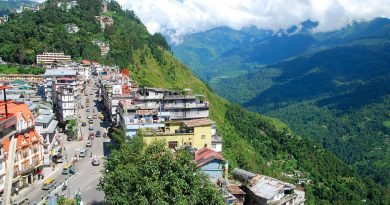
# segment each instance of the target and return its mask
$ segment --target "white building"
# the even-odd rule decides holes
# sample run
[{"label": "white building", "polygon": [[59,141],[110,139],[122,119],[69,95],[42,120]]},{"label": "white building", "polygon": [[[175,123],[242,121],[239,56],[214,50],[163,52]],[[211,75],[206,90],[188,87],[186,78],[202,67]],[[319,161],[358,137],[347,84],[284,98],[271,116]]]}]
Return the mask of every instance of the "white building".
[{"label": "white building", "polygon": [[45,98],[47,102],[53,102],[53,97],[55,97],[56,91],[56,86],[60,88],[60,85],[70,85],[75,87],[75,90],[77,90],[76,87],[77,86],[76,79],[77,72],[73,70],[65,69],[47,69],[44,75],[44,82]]},{"label": "white building", "polygon": [[74,92],[75,92],[74,87],[72,86],[62,86],[55,92],[57,92],[55,102],[56,107],[55,109],[57,118],[61,124],[66,124],[66,121],[74,119],[76,119],[76,110],[77,104]]},{"label": "white building", "polygon": [[63,53],[53,53],[45,52],[42,54],[40,54],[36,56],[36,63],[39,64],[47,65],[51,65],[55,63],[60,63],[69,62],[71,61],[71,57],[70,55],[66,55]]}]

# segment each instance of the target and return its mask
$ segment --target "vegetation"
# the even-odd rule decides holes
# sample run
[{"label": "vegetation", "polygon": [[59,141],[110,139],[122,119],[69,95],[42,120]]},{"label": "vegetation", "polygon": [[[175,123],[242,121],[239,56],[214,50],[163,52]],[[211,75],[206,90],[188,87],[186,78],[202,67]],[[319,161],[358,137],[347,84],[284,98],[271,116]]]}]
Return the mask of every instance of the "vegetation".
[{"label": "vegetation", "polygon": [[[288,178],[282,173],[289,173],[297,169],[303,172],[313,182],[306,184],[308,204],[348,204],[352,203],[361,204],[363,200],[368,200],[367,204],[378,204],[383,198],[382,190],[373,183],[364,183],[356,173],[334,155],[324,150],[320,145],[291,133],[285,125],[277,120],[251,113],[240,108],[215,95],[206,84],[194,76],[189,69],[173,57],[168,45],[160,34],[150,35],[145,27],[132,11],[123,11],[115,1],[111,1],[109,7],[111,11],[105,15],[113,16],[115,23],[103,32],[93,16],[100,14],[100,0],[78,0],[79,6],[65,12],[49,2],[45,10],[37,12],[24,12],[23,15],[13,17],[10,22],[0,27],[0,46],[0,53],[6,61],[29,64],[33,63],[36,54],[45,51],[58,50],[71,55],[75,59],[82,58],[84,50],[94,38],[110,43],[110,51],[106,59],[98,59],[104,63],[114,63],[129,69],[132,78],[141,85],[181,90],[189,87],[193,93],[202,94],[210,103],[210,116],[218,125],[217,131],[223,136],[224,147],[223,152],[224,157],[229,160],[232,168],[239,167],[258,173],[266,174],[293,182],[297,178]],[[203,199],[212,204],[215,194],[201,178],[194,179],[194,184],[173,180],[174,184],[161,176],[160,165],[179,169],[181,162],[188,167],[180,167],[187,171],[193,171],[185,154],[179,153],[179,161],[172,161],[158,142],[151,147],[137,151],[133,142],[128,144],[120,142],[120,148],[114,151],[106,165],[109,171],[105,173],[104,182],[101,188],[106,192],[107,199],[114,204],[122,204],[135,198],[134,191],[139,194],[138,203],[165,203],[188,202],[196,204],[199,199],[193,199],[183,187],[193,187],[195,191],[194,195]],[[63,25],[67,23],[74,23],[81,28],[76,35],[65,32]],[[166,193],[168,185],[156,183],[161,179],[173,187],[181,187]],[[143,194],[152,190],[157,192],[156,197]],[[205,186],[206,194],[197,188],[201,183]],[[138,190],[134,190],[134,186],[143,182]],[[169,198],[167,194],[175,194],[178,198]],[[172,173],[169,177],[181,177]],[[156,157],[156,153],[161,153],[161,157]],[[122,186],[116,186],[114,182]],[[156,186],[144,186],[149,184]]]},{"label": "vegetation", "polygon": [[[330,150],[356,170],[364,178],[368,177],[389,189],[390,185],[390,141],[389,100],[390,96],[389,59],[390,19],[378,18],[369,22],[355,23],[340,30],[326,33],[308,33],[304,26],[302,31],[294,35],[277,35],[256,40],[249,44],[242,43],[231,49],[219,54],[219,57],[204,65],[201,71],[194,65],[193,70],[209,83],[210,87],[219,94],[254,111],[283,120],[295,133],[322,144],[326,149]],[[201,34],[194,34],[184,40],[183,45],[176,46],[183,52],[176,55],[189,65],[204,62],[200,60],[188,60],[195,51],[218,49],[221,42],[232,33],[224,34],[205,45],[199,45],[197,40],[210,36],[209,31]]]},{"label": "vegetation", "polygon": [[192,161],[192,155],[184,150],[179,150],[175,156],[172,153],[165,145],[165,141],[156,141],[148,146],[144,145],[141,137],[135,137],[129,141],[124,140],[126,136],[121,130],[114,130],[110,135],[114,139],[119,142],[119,148],[112,150],[110,157],[106,162],[104,166],[105,170],[100,185],[101,189],[105,192],[107,201],[111,204],[138,204],[143,205],[152,204],[190,204],[199,205],[204,204],[211,205],[224,204],[222,196],[216,187],[209,182],[207,177],[200,173],[196,166]]},{"label": "vegetation", "polygon": [[0,73],[3,74],[33,74],[35,75],[42,74],[46,71],[43,68],[39,67],[28,66],[18,65],[4,64],[0,64]]}]

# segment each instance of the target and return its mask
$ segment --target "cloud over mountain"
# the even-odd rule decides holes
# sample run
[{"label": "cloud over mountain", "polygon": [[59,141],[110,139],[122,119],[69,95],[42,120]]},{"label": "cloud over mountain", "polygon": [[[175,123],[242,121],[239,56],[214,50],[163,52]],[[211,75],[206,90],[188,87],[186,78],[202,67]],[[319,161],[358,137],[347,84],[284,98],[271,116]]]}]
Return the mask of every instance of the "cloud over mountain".
[{"label": "cloud over mountain", "polygon": [[331,31],[342,27],[355,21],[359,21],[370,20],[376,17],[390,17],[390,0],[373,0],[369,1],[355,0],[211,0],[119,0],[123,7],[134,10],[147,27],[151,33],[157,32],[161,32],[171,36],[174,40],[178,40],[183,36],[190,33],[204,31],[217,27],[225,26],[237,29],[253,25],[261,29],[268,29],[276,31],[280,29],[285,29],[309,19],[320,23],[315,31]]}]

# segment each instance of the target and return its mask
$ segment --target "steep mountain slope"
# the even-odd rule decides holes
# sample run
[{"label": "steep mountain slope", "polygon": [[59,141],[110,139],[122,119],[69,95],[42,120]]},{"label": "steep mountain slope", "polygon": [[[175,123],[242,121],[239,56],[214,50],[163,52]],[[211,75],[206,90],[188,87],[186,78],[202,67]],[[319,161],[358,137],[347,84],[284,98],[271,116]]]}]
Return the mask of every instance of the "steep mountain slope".
[{"label": "steep mountain slope", "polygon": [[[323,149],[321,145],[301,137],[289,131],[288,127],[279,121],[250,112],[230,103],[214,94],[202,81],[195,77],[189,69],[174,58],[164,38],[160,34],[150,35],[137,17],[131,11],[123,11],[115,1],[111,1],[109,7],[112,12],[105,14],[112,16],[115,21],[114,25],[108,28],[102,33],[99,28],[94,16],[99,15],[101,2],[97,0],[78,0],[79,6],[67,12],[56,8],[56,3],[49,1],[45,10],[32,13],[27,12],[20,16],[16,16],[10,23],[0,26],[0,32],[5,35],[0,36],[0,55],[5,55],[6,61],[25,63],[32,63],[34,54],[47,50],[55,49],[70,54],[74,58],[95,58],[101,62],[115,63],[130,70],[132,77],[139,82],[141,86],[151,86],[175,89],[191,88],[194,93],[203,94],[210,103],[211,118],[218,124],[217,130],[223,137],[224,148],[223,153],[225,158],[229,159],[232,167],[240,167],[256,172],[282,178],[288,181],[296,182],[297,178],[286,177],[283,173],[290,173],[295,170],[301,170],[306,178],[310,179],[310,183],[306,184],[308,204],[377,204],[388,201],[383,190],[368,179],[364,179],[333,154]],[[101,58],[96,55],[99,50],[95,50],[89,42],[97,38],[110,43],[111,48],[107,58]],[[65,23],[75,23],[80,26],[81,31],[77,35],[66,34],[64,27]],[[362,202],[367,199],[367,203]]]},{"label": "steep mountain slope", "polygon": [[247,45],[255,41],[271,36],[273,32],[264,30],[259,30],[254,27],[245,28],[239,31],[224,27],[220,27],[204,32],[191,34],[185,37],[179,44],[173,43],[171,45],[176,57],[178,58],[193,70],[194,73],[206,80],[211,76],[212,76],[219,72],[215,69],[210,70],[209,65],[215,60],[220,58],[222,54],[241,45]]},{"label": "steep mountain slope", "polygon": [[[345,161],[358,169],[362,175],[370,176],[378,182],[388,186],[390,182],[390,173],[386,171],[390,168],[390,147],[389,140],[390,130],[386,123],[390,118],[389,114],[390,106],[389,102],[390,96],[390,42],[373,40],[356,42],[352,44],[329,49],[272,65],[257,72],[226,80],[216,87],[216,91],[232,100],[236,100],[252,110],[282,119],[290,125],[295,132],[314,139],[333,151]],[[271,70],[273,75],[263,75]],[[239,90],[232,89],[237,86]]]}]

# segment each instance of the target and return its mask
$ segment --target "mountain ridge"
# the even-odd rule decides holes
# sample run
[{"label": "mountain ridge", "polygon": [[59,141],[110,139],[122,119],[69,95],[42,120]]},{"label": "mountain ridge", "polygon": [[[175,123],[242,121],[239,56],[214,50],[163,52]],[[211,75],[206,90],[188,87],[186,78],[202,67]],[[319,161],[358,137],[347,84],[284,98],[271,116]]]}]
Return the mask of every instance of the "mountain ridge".
[{"label": "mountain ridge", "polygon": [[[218,96],[204,83],[192,74],[190,70],[173,56],[164,38],[159,34],[150,35],[145,27],[132,11],[125,11],[114,1],[110,2],[109,7],[112,12],[108,13],[116,22],[102,33],[94,17],[100,13],[101,0],[78,0],[79,6],[68,11],[64,11],[57,8],[53,1],[48,1],[48,5],[44,10],[35,12],[27,12],[15,17],[9,22],[0,26],[0,30],[4,35],[0,36],[0,55],[4,55],[6,61],[28,64],[33,61],[33,56],[47,49],[53,49],[62,50],[74,59],[93,59],[103,63],[114,63],[129,70],[133,79],[139,82],[141,86],[149,86],[167,88],[178,90],[189,88],[195,93],[203,94],[210,103],[210,116],[217,124],[217,130],[223,137],[223,154],[225,158],[229,159],[231,167],[239,167],[256,172],[280,178],[293,183],[297,179],[285,177],[282,173],[300,170],[312,181],[305,185],[308,204],[344,204],[348,203],[363,204],[363,200],[368,200],[367,204],[376,204],[387,201],[382,196],[383,190],[368,179],[359,177],[355,171],[351,169],[332,153],[325,150],[320,144],[299,136],[289,131],[287,126],[274,119],[250,112]],[[110,50],[106,59],[95,56],[99,50],[95,50],[89,42],[96,38],[110,41]],[[75,23],[80,26],[81,32],[75,35],[65,34],[64,23]],[[62,17],[56,20],[53,16]]]}]

